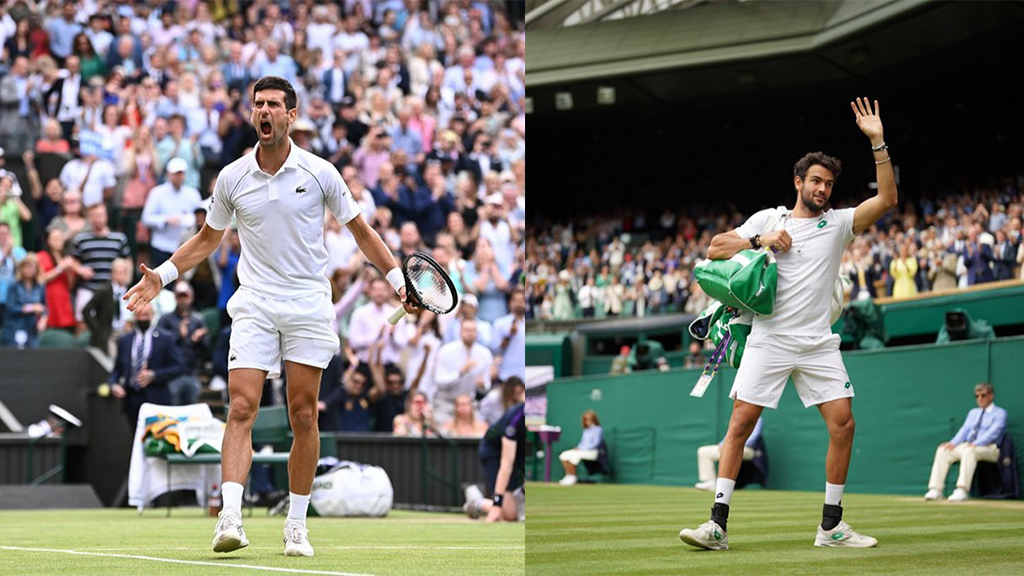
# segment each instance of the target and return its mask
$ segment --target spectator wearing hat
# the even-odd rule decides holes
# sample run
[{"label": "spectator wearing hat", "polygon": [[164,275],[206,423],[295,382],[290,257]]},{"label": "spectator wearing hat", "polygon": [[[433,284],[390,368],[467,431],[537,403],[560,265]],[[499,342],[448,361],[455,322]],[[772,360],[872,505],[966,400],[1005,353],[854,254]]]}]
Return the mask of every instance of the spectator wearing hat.
[{"label": "spectator wearing hat", "polygon": [[193,309],[194,293],[188,281],[180,280],[174,284],[174,292],[176,300],[176,309],[160,317],[157,327],[174,335],[174,342],[178,347],[184,367],[184,373],[168,382],[168,388],[172,398],[173,405],[185,405],[194,403],[198,397],[200,389],[198,374],[203,362],[208,355],[211,345],[211,338],[203,316]]},{"label": "spectator wearing hat", "polygon": [[167,163],[168,181],[152,189],[146,200],[141,222],[152,229],[150,259],[150,266],[154,268],[169,259],[192,230],[195,224],[195,211],[203,204],[199,191],[186,183],[187,162],[180,158],[173,158]]},{"label": "spectator wearing hat", "polygon": [[300,118],[293,123],[290,129],[290,134],[295,144],[300,148],[316,154],[318,156],[323,156],[320,141],[316,136],[316,129],[312,122],[305,119]]},{"label": "spectator wearing hat", "polygon": [[466,321],[471,321],[476,323],[477,342],[489,347],[493,344],[494,328],[490,322],[478,318],[479,303],[477,298],[472,294],[466,294],[460,297],[459,307],[453,320],[447,323],[444,333],[444,344],[459,340],[461,332],[461,325]]}]

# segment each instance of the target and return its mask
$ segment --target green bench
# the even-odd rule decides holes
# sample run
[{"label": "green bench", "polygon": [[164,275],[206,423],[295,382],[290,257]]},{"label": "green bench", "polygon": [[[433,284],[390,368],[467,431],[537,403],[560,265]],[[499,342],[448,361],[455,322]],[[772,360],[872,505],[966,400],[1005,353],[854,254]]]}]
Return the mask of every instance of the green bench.
[{"label": "green bench", "polygon": [[[268,444],[277,445],[289,439],[289,427],[287,407],[283,406],[260,407],[252,432],[252,444]],[[191,458],[181,453],[171,453],[164,455],[167,466],[167,485],[171,486],[171,471],[173,466],[181,465],[221,464],[222,454],[206,453],[195,454]],[[252,465],[263,465],[288,466],[289,452],[274,452],[268,454],[254,453],[252,457]],[[204,478],[203,500],[201,504],[204,513],[208,506],[206,491],[211,484]],[[167,516],[171,516],[171,499],[167,498]],[[249,506],[250,518],[252,515],[252,507]],[[248,491],[248,477],[245,487]]]}]

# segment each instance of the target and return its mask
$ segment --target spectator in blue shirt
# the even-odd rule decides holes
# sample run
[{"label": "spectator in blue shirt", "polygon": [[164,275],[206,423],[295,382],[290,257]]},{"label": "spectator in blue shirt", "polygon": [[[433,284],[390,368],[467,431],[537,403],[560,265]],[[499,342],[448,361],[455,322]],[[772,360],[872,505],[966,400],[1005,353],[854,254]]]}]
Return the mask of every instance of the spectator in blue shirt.
[{"label": "spectator in blue shirt", "polygon": [[8,288],[7,307],[0,332],[0,344],[10,347],[31,348],[36,347],[37,334],[46,328],[47,310],[45,304],[45,288],[40,282],[40,269],[36,255],[30,252],[17,263],[17,281]]},{"label": "spectator in blue shirt", "polygon": [[978,461],[994,462],[998,460],[999,450],[997,444],[1006,428],[1007,412],[994,404],[994,389],[990,383],[978,383],[974,389],[978,407],[970,410],[964,423],[955,436],[948,442],[943,443],[937,448],[927,492],[925,496],[925,500],[938,500],[942,498],[947,474],[951,464],[960,460],[960,471],[955,490],[949,498],[950,502],[967,500],[975,470]]},{"label": "spectator in blue shirt", "polygon": [[[716,445],[701,446],[698,450],[698,472],[699,482],[694,486],[698,489],[709,491],[713,491],[716,486],[717,473],[714,465],[720,458],[722,441]],[[743,461],[753,460],[755,455],[754,446],[761,436],[763,431],[763,418],[758,418],[753,431],[744,446],[743,455]]]},{"label": "spectator in blue shirt", "polygon": [[75,21],[76,12],[75,3],[69,0],[63,3],[61,17],[52,19],[47,26],[49,34],[51,52],[62,62],[72,51],[72,41],[83,29],[82,25]]},{"label": "spectator in blue shirt", "polygon": [[572,485],[577,482],[576,469],[582,460],[594,461],[598,460],[598,448],[602,441],[602,430],[596,411],[588,410],[583,413],[582,418],[583,433],[580,441],[576,448],[565,451],[560,454],[559,458],[565,470],[565,476],[558,482],[562,485]]}]

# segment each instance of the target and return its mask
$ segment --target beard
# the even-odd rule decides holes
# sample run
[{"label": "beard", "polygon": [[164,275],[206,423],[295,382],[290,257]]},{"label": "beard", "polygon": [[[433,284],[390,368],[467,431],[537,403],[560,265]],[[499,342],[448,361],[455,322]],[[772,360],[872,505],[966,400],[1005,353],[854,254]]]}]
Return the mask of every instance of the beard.
[{"label": "beard", "polygon": [[818,213],[824,210],[828,202],[827,197],[817,200],[815,197],[814,193],[805,189],[801,191],[800,198],[801,203],[811,212]]}]

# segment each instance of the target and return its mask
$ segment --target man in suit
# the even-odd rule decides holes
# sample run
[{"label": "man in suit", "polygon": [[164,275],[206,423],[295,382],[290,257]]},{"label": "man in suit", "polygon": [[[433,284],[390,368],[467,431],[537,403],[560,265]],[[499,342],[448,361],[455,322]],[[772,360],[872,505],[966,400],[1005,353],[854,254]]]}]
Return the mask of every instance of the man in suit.
[{"label": "man in suit", "polygon": [[1015,264],[1017,252],[1017,246],[1009,239],[1004,231],[1001,229],[996,231],[995,235],[994,260],[994,281],[1013,279],[1013,269]]},{"label": "man in suit", "polygon": [[135,313],[135,328],[118,339],[115,364],[109,378],[113,395],[124,399],[123,408],[133,433],[136,427],[140,406],[146,402],[171,406],[171,397],[168,387],[169,382],[184,373],[185,368],[174,334],[160,329],[152,322],[154,314],[151,304],[147,304]]},{"label": "man in suit", "polygon": [[993,281],[994,277],[990,264],[994,260],[992,248],[989,244],[979,242],[980,226],[974,226],[970,232],[968,241],[965,245],[963,254],[964,262],[968,272],[968,286]]},{"label": "man in suit", "polygon": [[949,498],[950,502],[967,500],[975,470],[978,461],[995,462],[999,457],[998,443],[1005,429],[1007,418],[1006,410],[994,405],[994,387],[988,383],[978,383],[973,390],[978,407],[970,410],[963,425],[954,437],[937,448],[927,492],[925,496],[925,500],[940,500],[943,495],[943,489],[950,466],[954,462],[960,461],[960,471],[955,490]]}]

